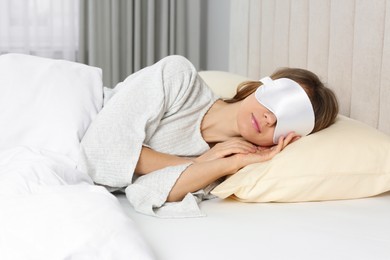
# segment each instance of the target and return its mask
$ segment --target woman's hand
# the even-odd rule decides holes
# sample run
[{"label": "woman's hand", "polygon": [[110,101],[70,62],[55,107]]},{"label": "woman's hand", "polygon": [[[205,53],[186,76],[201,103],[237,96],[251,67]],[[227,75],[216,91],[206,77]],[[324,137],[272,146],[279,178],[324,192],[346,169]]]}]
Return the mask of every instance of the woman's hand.
[{"label": "woman's hand", "polygon": [[272,158],[282,150],[290,143],[296,140],[298,136],[292,133],[285,138],[281,137],[277,145],[271,147],[259,148],[241,138],[236,138],[216,145],[203,155],[197,158],[198,162],[190,165],[179,177],[173,187],[167,199],[169,201],[181,201],[188,192],[193,192],[205,187],[211,183],[222,177],[233,174],[243,167],[252,163],[262,162]]},{"label": "woman's hand", "polygon": [[244,154],[242,153],[231,156],[237,166],[237,171],[242,168],[250,164],[262,162],[267,161],[271,159],[280,152],[289,144],[295,141],[300,138],[294,133],[289,133],[285,138],[280,136],[278,144],[273,146],[267,147],[258,147],[256,152]]},{"label": "woman's hand", "polygon": [[233,174],[243,167],[250,164],[269,160],[281,151],[289,144],[299,137],[293,133],[291,133],[285,138],[281,137],[277,145],[270,147],[259,148],[248,142],[240,138],[236,138],[216,145],[209,151],[203,155],[197,158],[197,160],[204,160],[190,165],[180,176],[173,187],[167,199],[169,201],[180,201],[189,192],[193,192],[205,187],[216,180],[224,176]]},{"label": "woman's hand", "polygon": [[215,144],[212,148],[200,156],[195,159],[194,162],[204,162],[222,158],[230,156],[236,154],[243,154],[256,153],[258,148],[257,146],[249,142],[242,138],[236,137],[238,138],[233,138],[227,141]]}]

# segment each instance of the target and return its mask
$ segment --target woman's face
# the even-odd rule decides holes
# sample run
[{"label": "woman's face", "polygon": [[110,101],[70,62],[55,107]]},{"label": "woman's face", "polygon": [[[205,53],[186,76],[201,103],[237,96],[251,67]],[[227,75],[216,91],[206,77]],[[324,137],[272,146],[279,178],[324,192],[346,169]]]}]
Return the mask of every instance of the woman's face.
[{"label": "woman's face", "polygon": [[277,120],[275,115],[269,110],[257,101],[254,93],[253,93],[242,101],[240,105],[237,117],[237,122],[238,128],[240,135],[248,141],[260,146],[269,146],[274,145],[273,140],[274,132]]}]

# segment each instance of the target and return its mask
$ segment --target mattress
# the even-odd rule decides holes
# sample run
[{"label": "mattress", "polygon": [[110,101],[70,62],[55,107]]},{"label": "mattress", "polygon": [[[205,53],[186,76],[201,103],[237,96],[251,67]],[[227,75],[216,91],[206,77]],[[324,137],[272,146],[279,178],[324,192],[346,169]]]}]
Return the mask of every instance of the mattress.
[{"label": "mattress", "polygon": [[163,260],[222,259],[226,260],[233,259],[297,259],[302,260],[309,259],[344,260],[348,259],[361,260],[373,259],[378,260],[390,260],[390,192],[379,196],[361,199],[319,202],[291,203],[244,203],[229,199],[214,199],[201,202],[201,209],[208,216],[199,218],[162,219],[144,215],[135,212],[124,195],[116,195],[125,211],[134,221],[139,228],[158,259]]}]

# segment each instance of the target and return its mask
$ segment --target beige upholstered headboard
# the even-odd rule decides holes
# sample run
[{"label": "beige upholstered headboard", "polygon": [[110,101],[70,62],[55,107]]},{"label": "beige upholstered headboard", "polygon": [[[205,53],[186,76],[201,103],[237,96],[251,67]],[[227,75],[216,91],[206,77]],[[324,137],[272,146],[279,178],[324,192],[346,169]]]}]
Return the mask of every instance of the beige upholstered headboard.
[{"label": "beige upholstered headboard", "polygon": [[231,5],[230,66],[229,71],[252,78],[259,78],[269,74],[277,68],[282,67],[299,67],[308,69],[318,74],[327,85],[335,91],[340,103],[340,113],[364,122],[390,135],[390,0],[231,0]]}]

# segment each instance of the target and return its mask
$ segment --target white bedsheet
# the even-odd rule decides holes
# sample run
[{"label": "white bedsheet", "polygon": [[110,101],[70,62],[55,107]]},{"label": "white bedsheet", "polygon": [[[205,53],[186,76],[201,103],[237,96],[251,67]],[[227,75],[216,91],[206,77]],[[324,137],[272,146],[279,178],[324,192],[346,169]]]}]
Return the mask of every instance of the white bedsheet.
[{"label": "white bedsheet", "polygon": [[12,149],[0,151],[0,260],[27,260],[84,259],[154,259],[153,255],[133,221],[124,213],[115,197],[102,187],[92,185],[89,177],[71,167],[72,163],[68,163],[67,159],[59,155],[26,147],[16,147]]},{"label": "white bedsheet", "polygon": [[390,259],[390,193],[375,197],[355,200],[302,203],[251,203],[242,203],[229,199],[225,200],[217,199],[201,202],[200,207],[208,216],[203,218],[181,219],[160,219],[139,214],[134,211],[122,195],[117,196],[125,210],[142,231],[157,257],[161,260],[223,259],[228,260],[238,259],[253,260],[263,259],[278,260],[330,260],[386,260]]}]

